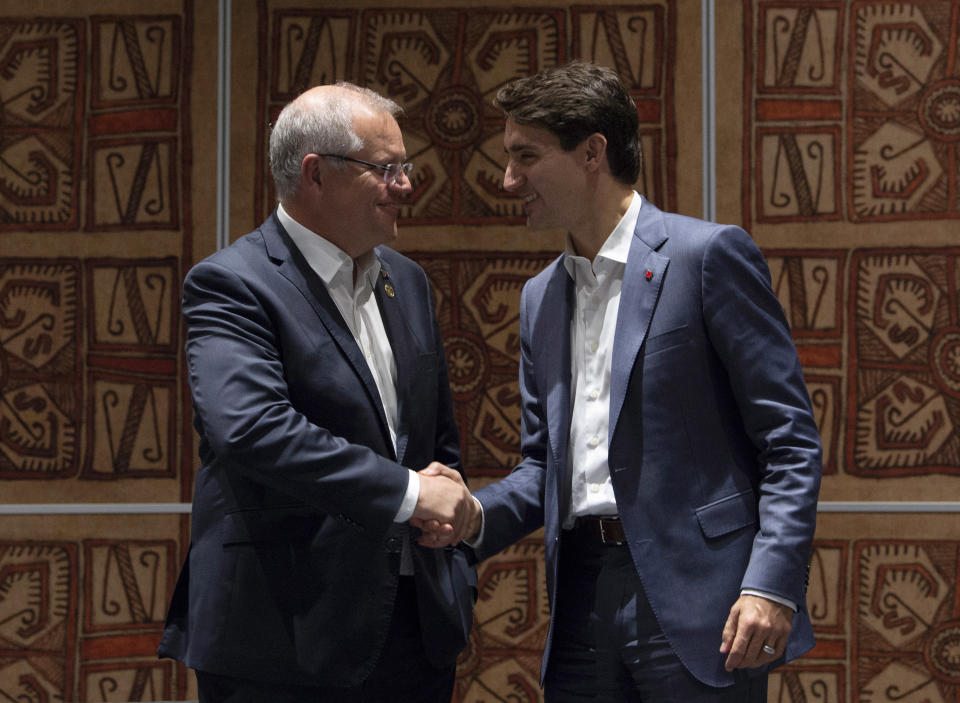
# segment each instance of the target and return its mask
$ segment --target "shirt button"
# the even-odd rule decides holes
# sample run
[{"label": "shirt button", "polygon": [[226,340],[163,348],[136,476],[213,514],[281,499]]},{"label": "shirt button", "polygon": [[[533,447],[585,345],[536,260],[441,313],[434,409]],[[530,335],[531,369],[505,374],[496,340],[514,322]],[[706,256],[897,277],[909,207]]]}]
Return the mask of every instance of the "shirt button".
[{"label": "shirt button", "polygon": [[595,435],[588,442],[589,447],[592,448],[596,448],[599,444],[599,437]]},{"label": "shirt button", "polygon": [[590,396],[589,396],[591,400],[597,400],[599,396],[599,390],[594,389],[590,394]]},{"label": "shirt button", "polygon": [[590,491],[593,493],[598,493],[600,490],[600,485],[598,484],[591,484],[590,487]]},{"label": "shirt button", "polygon": [[592,342],[590,345],[590,351],[594,353],[598,350],[599,346],[598,342]]}]

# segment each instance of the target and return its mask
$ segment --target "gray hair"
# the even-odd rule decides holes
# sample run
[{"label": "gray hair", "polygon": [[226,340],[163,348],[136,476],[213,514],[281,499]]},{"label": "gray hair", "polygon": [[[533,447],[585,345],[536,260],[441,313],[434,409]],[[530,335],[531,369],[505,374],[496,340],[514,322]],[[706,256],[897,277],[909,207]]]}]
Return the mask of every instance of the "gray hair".
[{"label": "gray hair", "polygon": [[[302,160],[310,153],[322,154],[326,153],[347,155],[363,148],[364,142],[353,130],[352,121],[359,109],[365,108],[375,113],[386,112],[395,117],[402,113],[402,108],[395,102],[371,90],[345,82],[339,82],[335,85],[343,90],[318,91],[307,99],[297,98],[283,108],[271,130],[269,149],[270,164],[278,198],[282,201],[293,195],[300,183]],[[336,162],[336,168],[343,168],[343,162]]]}]

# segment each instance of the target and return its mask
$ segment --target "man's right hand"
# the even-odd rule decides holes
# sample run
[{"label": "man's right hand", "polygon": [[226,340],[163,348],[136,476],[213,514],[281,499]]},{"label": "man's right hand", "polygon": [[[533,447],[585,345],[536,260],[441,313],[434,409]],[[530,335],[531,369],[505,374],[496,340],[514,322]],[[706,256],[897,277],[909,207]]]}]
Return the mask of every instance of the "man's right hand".
[{"label": "man's right hand", "polygon": [[454,544],[471,536],[479,529],[480,508],[472,497],[459,472],[438,462],[433,462],[420,472],[420,490],[417,504],[410,523],[421,528],[424,534],[420,541],[423,546],[438,547]]}]

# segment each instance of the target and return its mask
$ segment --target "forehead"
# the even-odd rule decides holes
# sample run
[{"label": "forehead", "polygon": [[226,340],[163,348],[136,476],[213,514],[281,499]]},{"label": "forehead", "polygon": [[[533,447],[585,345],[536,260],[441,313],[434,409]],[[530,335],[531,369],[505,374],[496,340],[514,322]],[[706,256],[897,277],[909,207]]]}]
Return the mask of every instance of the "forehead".
[{"label": "forehead", "polygon": [[552,150],[561,148],[559,138],[546,128],[530,125],[518,124],[509,117],[506,122],[504,136],[504,147],[507,152],[513,152],[523,149]]},{"label": "forehead", "polygon": [[364,142],[366,151],[382,151],[391,154],[402,154],[404,150],[402,134],[398,124],[394,118],[387,112],[370,113],[362,110],[354,116],[352,123],[353,130]]}]

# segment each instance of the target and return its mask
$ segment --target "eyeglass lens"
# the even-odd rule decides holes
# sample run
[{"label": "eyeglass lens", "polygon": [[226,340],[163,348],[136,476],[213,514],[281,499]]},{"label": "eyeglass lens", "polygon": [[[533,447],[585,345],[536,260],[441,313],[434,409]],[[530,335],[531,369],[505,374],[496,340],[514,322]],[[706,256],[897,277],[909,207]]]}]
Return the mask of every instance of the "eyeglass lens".
[{"label": "eyeglass lens", "polygon": [[413,167],[413,163],[407,162],[405,163],[395,163],[387,164],[384,173],[384,178],[387,183],[398,183],[402,180],[402,175],[406,174],[409,177]]}]

